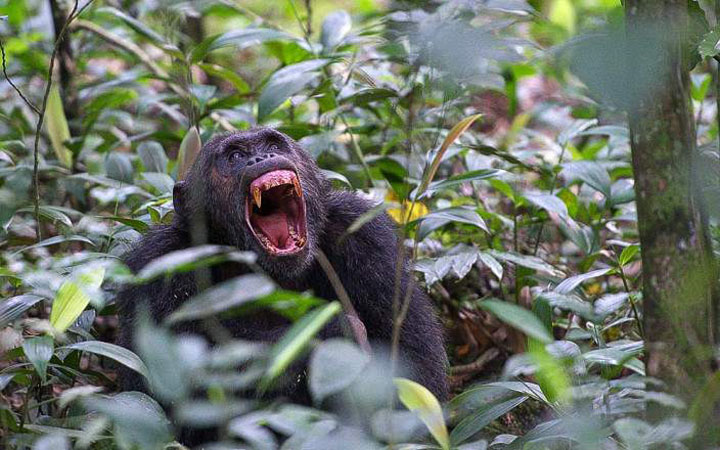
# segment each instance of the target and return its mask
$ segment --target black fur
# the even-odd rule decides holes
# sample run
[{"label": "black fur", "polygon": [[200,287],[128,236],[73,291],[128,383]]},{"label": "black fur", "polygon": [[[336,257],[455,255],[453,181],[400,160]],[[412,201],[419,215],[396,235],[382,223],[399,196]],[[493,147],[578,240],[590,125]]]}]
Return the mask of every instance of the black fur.
[{"label": "black fur", "polygon": [[[336,299],[333,288],[314,256],[320,248],[331,262],[366,328],[368,338],[373,345],[389,346],[392,330],[392,306],[399,241],[394,224],[386,214],[378,215],[353,234],[345,235],[348,227],[373,205],[351,192],[334,190],[318,169],[314,161],[291,138],[271,129],[262,128],[215,137],[205,145],[185,180],[176,185],[174,195],[176,214],[172,225],[153,228],[124,259],[132,271],[137,272],[153,259],[172,251],[203,243],[231,245],[258,253],[258,265],[284,289],[312,290],[317,297]],[[247,229],[243,218],[249,173],[259,171],[246,163],[257,155],[277,154],[281,165],[286,161],[297,170],[306,202],[308,241],[303,251],[293,256],[274,257],[267,254]],[[405,261],[402,270],[403,285],[411,284],[412,300],[401,332],[400,353],[410,377],[424,385],[442,400],[447,396],[445,368],[446,358],[441,329],[428,298],[413,282]],[[159,322],[199,289],[194,274],[182,274],[168,280],[160,280],[122,290],[117,300],[120,322],[119,344],[131,348],[138,305],[145,301],[153,318]],[[276,341],[288,327],[286,320],[270,312],[262,312],[223,322],[235,338]],[[246,272],[247,268],[238,265],[224,264],[211,270],[211,283],[217,283]],[[142,381],[138,375],[124,370],[121,380],[124,389],[143,390]],[[307,402],[307,391],[297,387],[294,392],[285,392],[296,401]],[[330,324],[321,334],[323,338],[341,335],[340,326]],[[227,157],[228,153],[239,149],[244,152],[242,160],[233,165]],[[200,333],[196,324],[184,324],[179,331]]]}]

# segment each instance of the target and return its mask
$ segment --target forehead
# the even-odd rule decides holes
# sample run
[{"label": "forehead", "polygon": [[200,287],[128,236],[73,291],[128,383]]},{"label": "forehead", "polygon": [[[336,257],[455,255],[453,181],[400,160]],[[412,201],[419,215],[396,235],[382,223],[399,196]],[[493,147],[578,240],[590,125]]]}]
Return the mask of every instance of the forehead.
[{"label": "forehead", "polygon": [[206,144],[206,148],[212,152],[221,152],[229,148],[237,148],[248,149],[257,148],[261,149],[269,145],[290,146],[290,141],[288,137],[278,131],[268,128],[258,128],[245,131],[234,132],[214,137]]}]

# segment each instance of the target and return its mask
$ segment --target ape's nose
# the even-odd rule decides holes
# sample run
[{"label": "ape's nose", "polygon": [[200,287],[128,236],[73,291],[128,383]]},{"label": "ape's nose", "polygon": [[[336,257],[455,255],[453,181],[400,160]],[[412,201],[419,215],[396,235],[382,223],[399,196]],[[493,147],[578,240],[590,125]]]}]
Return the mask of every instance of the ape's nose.
[{"label": "ape's nose", "polygon": [[251,166],[264,160],[271,158],[277,157],[278,155],[274,153],[265,153],[267,154],[263,154],[250,158],[247,163],[247,166]]}]

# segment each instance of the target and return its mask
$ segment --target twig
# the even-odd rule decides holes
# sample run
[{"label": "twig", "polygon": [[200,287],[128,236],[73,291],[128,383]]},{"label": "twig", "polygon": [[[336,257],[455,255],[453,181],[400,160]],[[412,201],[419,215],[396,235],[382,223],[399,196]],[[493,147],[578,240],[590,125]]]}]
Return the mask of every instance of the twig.
[{"label": "twig", "polygon": [[322,250],[318,249],[316,257],[334,289],[342,305],[349,323],[351,332],[359,346],[368,354],[372,351],[365,332],[364,334],[358,325],[364,328],[364,324],[361,320],[350,299],[348,294],[332,265]]},{"label": "twig", "polygon": [[17,93],[28,107],[32,109],[35,113],[39,115],[40,111],[22,92],[14,83],[10,77],[7,72],[6,63],[6,55],[4,47],[1,39],[0,42],[0,50],[2,57],[2,68],[3,74],[6,80],[10,85]]},{"label": "twig", "polygon": [[463,365],[451,366],[449,370],[450,375],[463,375],[476,373],[482,370],[485,366],[488,363],[500,355],[500,351],[496,347],[492,347],[479,356],[476,360],[471,363]]}]

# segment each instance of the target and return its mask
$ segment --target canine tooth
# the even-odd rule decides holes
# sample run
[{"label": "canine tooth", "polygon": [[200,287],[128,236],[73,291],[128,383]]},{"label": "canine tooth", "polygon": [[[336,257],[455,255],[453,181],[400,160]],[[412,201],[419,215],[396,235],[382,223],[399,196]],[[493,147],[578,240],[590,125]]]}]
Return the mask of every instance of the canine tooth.
[{"label": "canine tooth", "polygon": [[259,188],[255,187],[253,190],[253,196],[255,203],[259,209],[260,207],[261,209],[262,194]]},{"label": "canine tooth", "polygon": [[302,196],[302,190],[299,181],[295,176],[292,181],[293,181],[293,185],[297,196],[300,197]]}]

